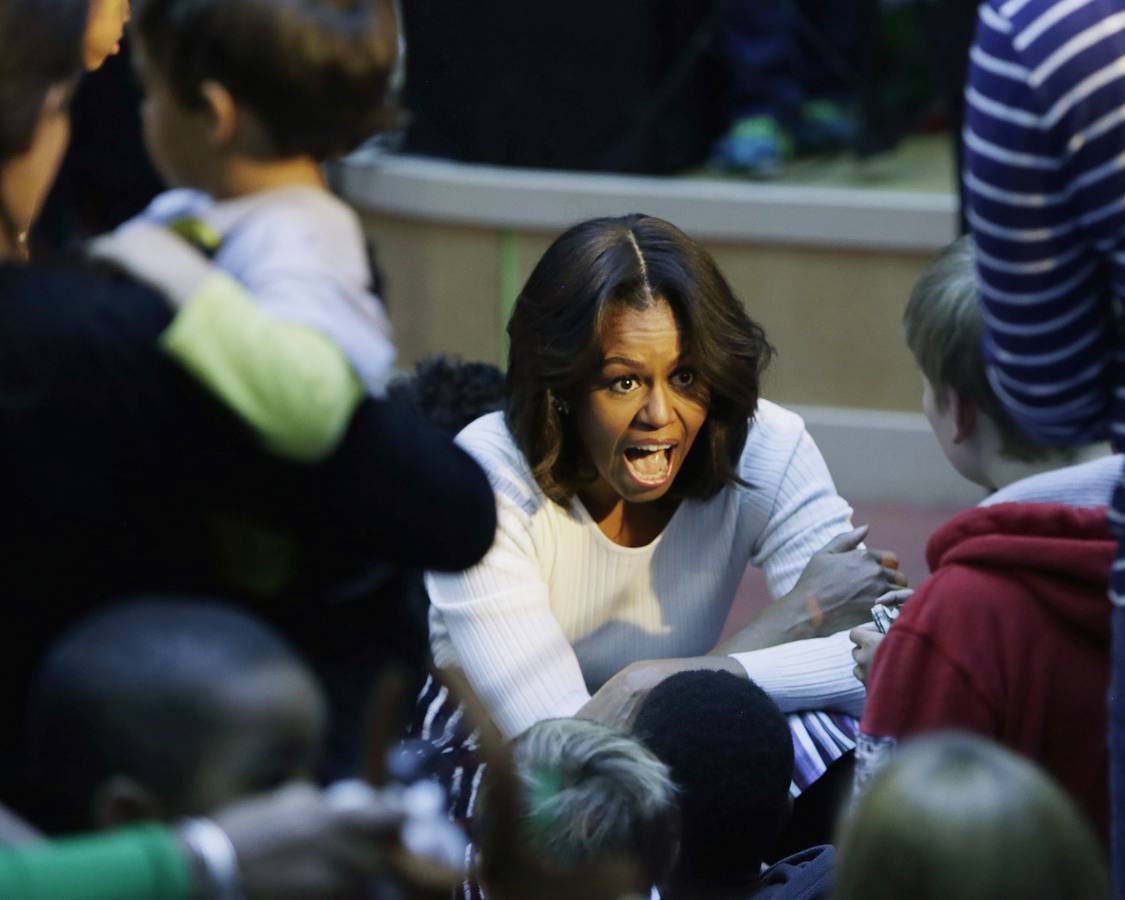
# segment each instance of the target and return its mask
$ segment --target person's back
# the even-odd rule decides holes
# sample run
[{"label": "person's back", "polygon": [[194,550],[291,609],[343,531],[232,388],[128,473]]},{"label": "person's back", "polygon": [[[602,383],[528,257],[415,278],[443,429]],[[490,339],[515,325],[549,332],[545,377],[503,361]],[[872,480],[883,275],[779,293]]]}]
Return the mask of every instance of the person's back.
[{"label": "person's back", "polygon": [[668,767],[678,788],[683,832],[678,862],[660,891],[665,900],[733,900],[752,896],[763,898],[814,898],[823,896],[831,877],[833,855],[830,847],[813,848],[783,860],[763,873],[762,864],[777,842],[791,814],[789,792],[794,752],[793,741],[784,717],[773,702],[755,683],[724,672],[697,671],[678,673],[658,684],[643,701],[633,725],[634,734]]},{"label": "person's back", "polygon": [[[1030,433],[1054,443],[1077,443],[1095,436],[1108,436],[1119,449],[1125,446],[1125,371],[1120,364],[1125,288],[1125,170],[1120,154],[1125,142],[1125,69],[1125,41],[1120,4],[1111,0],[1070,3],[1035,0],[1015,4],[992,0],[983,6],[969,70],[965,138],[965,183],[969,222],[979,247],[983,302],[989,314],[983,339],[992,378],[1014,419]],[[1125,882],[1125,746],[1125,566],[1118,563],[1112,573],[1110,597],[1115,605],[1111,734],[1114,794],[1115,874]],[[1109,516],[1120,540],[1125,513],[1125,485],[1117,489]]]},{"label": "person's back", "polygon": [[1108,832],[1105,692],[1109,673],[1109,610],[1104,598],[1115,546],[1105,521],[1105,510],[1120,469],[1120,458],[1110,456],[1071,466],[1076,454],[1044,446],[1019,432],[988,382],[979,343],[982,321],[971,243],[964,237],[943,252],[915,287],[904,315],[907,341],[924,375],[923,407],[944,453],[959,473],[993,492],[987,500],[953,518],[932,535],[927,549],[931,576],[919,586],[880,645],[871,670],[857,754],[857,783],[863,784],[906,736],[953,727],[985,735],[1039,762],[1065,786],[1104,837]]}]

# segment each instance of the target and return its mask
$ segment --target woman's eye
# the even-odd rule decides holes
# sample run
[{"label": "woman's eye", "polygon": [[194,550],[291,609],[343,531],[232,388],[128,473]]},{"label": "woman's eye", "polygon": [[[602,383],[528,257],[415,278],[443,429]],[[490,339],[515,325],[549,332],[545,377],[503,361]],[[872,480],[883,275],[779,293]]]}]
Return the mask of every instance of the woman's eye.
[{"label": "woman's eye", "polygon": [[684,369],[673,374],[672,379],[673,384],[679,387],[684,388],[689,387],[695,383],[695,372],[689,369]]},{"label": "woman's eye", "polygon": [[623,376],[613,380],[610,384],[610,390],[616,393],[627,393],[633,390],[637,384],[637,379],[633,376]]}]

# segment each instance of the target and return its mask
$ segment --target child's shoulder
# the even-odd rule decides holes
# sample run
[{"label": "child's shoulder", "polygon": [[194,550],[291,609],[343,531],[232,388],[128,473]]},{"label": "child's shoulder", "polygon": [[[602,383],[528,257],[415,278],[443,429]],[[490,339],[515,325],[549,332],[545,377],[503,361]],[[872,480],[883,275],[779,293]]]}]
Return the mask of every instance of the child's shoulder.
[{"label": "child's shoulder", "polygon": [[163,192],[154,198],[138,218],[146,221],[164,224],[169,224],[184,218],[200,216],[214,205],[213,199],[207,193],[187,188],[177,188]]}]

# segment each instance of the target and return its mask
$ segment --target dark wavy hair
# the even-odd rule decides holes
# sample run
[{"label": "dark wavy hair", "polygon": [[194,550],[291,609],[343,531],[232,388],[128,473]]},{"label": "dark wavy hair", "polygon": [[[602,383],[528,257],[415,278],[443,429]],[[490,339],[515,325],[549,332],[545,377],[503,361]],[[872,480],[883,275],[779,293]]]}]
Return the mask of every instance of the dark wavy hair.
[{"label": "dark wavy hair", "polygon": [[392,0],[134,0],[136,28],[153,64],[161,71],[181,104],[195,108],[202,102],[200,84],[213,78],[260,118],[278,156],[310,155],[320,160],[349,151],[383,128],[397,124],[397,112],[389,98],[398,45],[396,15]]},{"label": "dark wavy hair", "polygon": [[508,327],[510,343],[507,379],[506,421],[516,443],[527,460],[542,491],[553,500],[566,506],[581,483],[593,478],[570,415],[559,413],[559,404],[575,405],[602,362],[602,338],[613,313],[623,307],[642,309],[664,300],[670,305],[681,333],[681,345],[695,367],[698,382],[710,391],[709,415],[670,491],[672,497],[707,499],[729,484],[740,484],[737,466],[758,401],[760,378],[773,353],[762,328],[749,318],[708,252],[676,227],[655,217],[634,214],[622,217],[593,219],[573,226],[553,242],[535,268],[517,300]]}]

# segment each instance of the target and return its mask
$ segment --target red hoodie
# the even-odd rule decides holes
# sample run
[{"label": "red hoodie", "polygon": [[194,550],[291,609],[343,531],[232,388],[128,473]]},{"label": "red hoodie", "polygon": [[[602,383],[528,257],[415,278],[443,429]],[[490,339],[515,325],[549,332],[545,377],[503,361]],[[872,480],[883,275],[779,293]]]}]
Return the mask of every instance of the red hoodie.
[{"label": "red hoodie", "polygon": [[1102,509],[1072,507],[1059,504],[1011,503],[966,510],[932,534],[926,553],[932,574],[909,600],[874,658],[861,730],[866,736],[899,738],[950,727],[982,734],[1039,763],[1059,781],[1091,819],[1104,841],[1108,841],[1107,693],[1110,657],[1110,606],[1107,596],[1109,571],[1117,551]]}]

